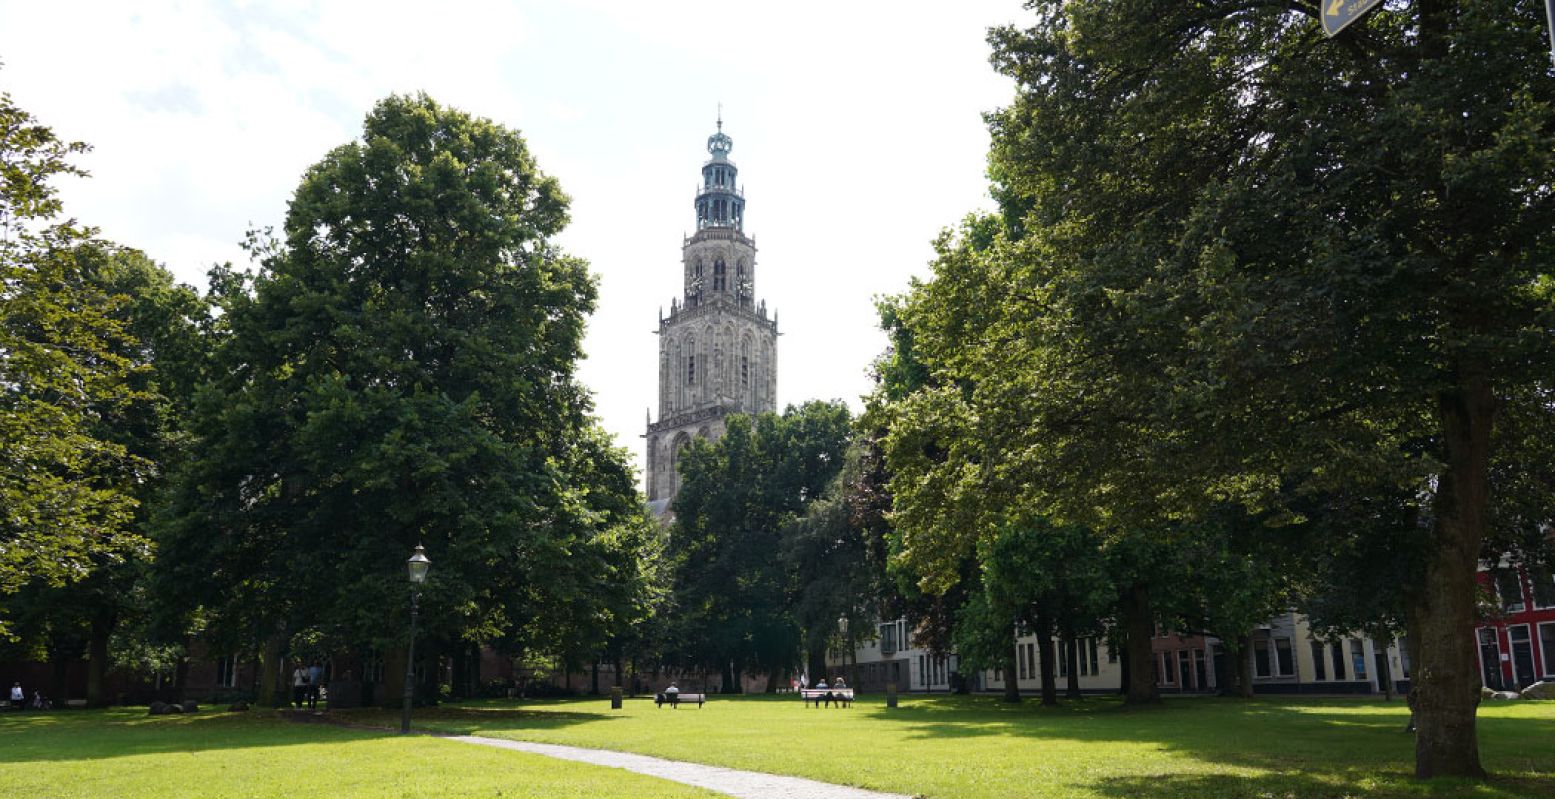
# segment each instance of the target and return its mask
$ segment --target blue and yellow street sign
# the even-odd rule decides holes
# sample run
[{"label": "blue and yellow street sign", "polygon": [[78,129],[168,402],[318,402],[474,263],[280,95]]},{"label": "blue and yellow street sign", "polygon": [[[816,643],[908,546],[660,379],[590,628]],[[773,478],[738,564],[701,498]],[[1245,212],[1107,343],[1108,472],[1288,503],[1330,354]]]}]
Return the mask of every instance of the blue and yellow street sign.
[{"label": "blue and yellow street sign", "polygon": [[1382,0],[1319,0],[1321,11],[1321,19],[1325,33],[1330,37],[1335,36],[1350,24],[1379,4]]}]

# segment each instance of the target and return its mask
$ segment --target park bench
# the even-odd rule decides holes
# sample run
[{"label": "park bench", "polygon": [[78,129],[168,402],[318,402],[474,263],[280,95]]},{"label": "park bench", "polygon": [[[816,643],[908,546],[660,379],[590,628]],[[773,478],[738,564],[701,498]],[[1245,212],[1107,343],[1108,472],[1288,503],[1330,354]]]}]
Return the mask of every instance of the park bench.
[{"label": "park bench", "polygon": [[801,688],[799,692],[807,707],[813,704],[817,707],[821,707],[823,703],[829,705],[834,702],[841,707],[850,707],[854,697],[854,689],[846,687],[842,688]]},{"label": "park bench", "polygon": [[705,693],[697,693],[682,692],[675,694],[659,693],[655,695],[655,705],[661,707],[665,704],[669,704],[673,709],[682,703],[694,703],[700,708],[704,703],[706,699]]}]

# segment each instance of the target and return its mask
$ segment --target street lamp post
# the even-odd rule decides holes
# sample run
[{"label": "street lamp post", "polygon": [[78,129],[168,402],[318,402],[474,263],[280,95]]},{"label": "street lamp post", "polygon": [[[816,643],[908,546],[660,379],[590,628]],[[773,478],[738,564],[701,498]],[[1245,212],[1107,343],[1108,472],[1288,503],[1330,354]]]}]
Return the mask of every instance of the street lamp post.
[{"label": "street lamp post", "polygon": [[425,582],[430,564],[423,546],[418,544],[407,563],[410,581],[412,585],[410,639],[407,651],[406,673],[404,679],[403,707],[400,733],[405,734],[409,732],[414,685],[414,651],[416,624],[419,610],[420,586]]}]

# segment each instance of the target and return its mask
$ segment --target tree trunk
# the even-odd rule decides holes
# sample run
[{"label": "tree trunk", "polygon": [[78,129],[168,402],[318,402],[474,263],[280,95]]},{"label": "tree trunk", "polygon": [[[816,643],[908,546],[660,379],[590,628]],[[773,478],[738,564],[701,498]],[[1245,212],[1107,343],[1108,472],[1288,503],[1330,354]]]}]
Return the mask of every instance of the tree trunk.
[{"label": "tree trunk", "polygon": [[849,685],[854,686],[855,690],[859,686],[858,677],[858,667],[856,653],[856,646],[850,626],[850,631],[848,635],[848,648],[846,657],[849,671],[848,675]]},{"label": "tree trunk", "polygon": [[1250,698],[1252,694],[1250,676],[1247,671],[1250,636],[1246,634],[1235,634],[1222,637],[1221,642],[1225,658],[1224,683],[1221,687],[1221,695],[1228,697]]},{"label": "tree trunk", "polygon": [[1490,443],[1495,407],[1493,393],[1482,363],[1468,363],[1466,358],[1459,363],[1459,389],[1439,396],[1438,407],[1445,461],[1437,486],[1433,540],[1427,552],[1423,588],[1415,592],[1412,617],[1418,630],[1420,659],[1415,663],[1412,685],[1416,698],[1416,776],[1420,778],[1444,777],[1482,778],[1486,775],[1479,758],[1475,717],[1479,700],[1474,631],[1477,564],[1488,516]]},{"label": "tree trunk", "polygon": [[1126,639],[1125,654],[1129,661],[1128,670],[1128,683],[1125,700],[1126,704],[1145,704],[1158,703],[1160,699],[1151,664],[1154,654],[1151,643],[1154,627],[1148,589],[1141,583],[1128,588],[1122,598],[1120,607]]},{"label": "tree trunk", "polygon": [[1003,669],[1004,675],[1004,684],[1003,701],[1016,704],[1022,700],[1017,679],[1018,673],[1018,649],[1020,645],[1013,626],[1011,632],[1011,645],[1007,647]]},{"label": "tree trunk", "polygon": [[735,678],[735,671],[732,661],[725,660],[722,665],[722,693],[727,694],[733,694],[738,693]]},{"label": "tree trunk", "polygon": [[451,696],[457,698],[464,698],[474,696],[470,690],[469,667],[470,648],[466,645],[461,644],[454,647],[452,653],[452,675]]},{"label": "tree trunk", "polygon": [[599,680],[600,662],[597,657],[592,661],[591,668],[591,672],[590,695],[595,696],[599,696]]},{"label": "tree trunk", "polygon": [[1041,705],[1052,706],[1057,704],[1057,696],[1055,674],[1055,661],[1050,623],[1044,615],[1039,613],[1036,620],[1036,642],[1040,667]]},{"label": "tree trunk", "polygon": [[1131,681],[1131,672],[1130,661],[1127,651],[1127,638],[1125,637],[1122,642],[1122,647],[1123,651],[1118,658],[1120,669],[1120,683],[1117,693],[1121,695],[1127,695]]},{"label": "tree trunk", "polygon": [[281,654],[284,636],[279,632],[265,639],[261,653],[259,667],[260,681],[255,703],[276,707],[282,707],[288,702],[283,693],[286,689],[284,675],[284,661]]},{"label": "tree trunk", "polygon": [[69,659],[62,655],[56,654],[51,657],[52,675],[52,682],[49,692],[45,695],[59,707],[63,707],[68,695],[68,675]]},{"label": "tree trunk", "polygon": [[1253,668],[1253,661],[1250,655],[1252,651],[1252,637],[1249,633],[1239,636],[1239,643],[1241,647],[1241,653],[1237,661],[1240,687],[1240,696],[1245,699],[1250,699],[1254,697]]},{"label": "tree trunk", "polygon": [[[1406,629],[1405,652],[1410,664],[1419,664],[1418,632],[1412,620],[1406,616]],[[1412,734],[1416,731],[1417,695],[1414,689],[1414,675],[1410,674],[1411,687],[1405,698],[1410,711],[1409,719],[1404,731]]]},{"label": "tree trunk", "polygon": [[113,614],[99,613],[94,615],[92,620],[88,654],[87,693],[86,699],[90,708],[106,707],[108,703],[104,694],[104,688],[109,656],[109,639],[114,626]]},{"label": "tree trunk", "polygon": [[806,676],[810,685],[815,685],[826,673],[825,652],[823,647],[819,649],[812,649],[809,653],[807,668],[808,672]]},{"label": "tree trunk", "polygon": [[614,674],[613,683],[614,687],[620,688],[624,687],[623,662],[621,657],[618,655],[613,658],[613,666]]},{"label": "tree trunk", "polygon": [[1079,682],[1078,663],[1078,649],[1075,638],[1071,633],[1066,633],[1061,640],[1065,652],[1067,677],[1066,686],[1066,698],[1073,699],[1078,699],[1082,698]]},{"label": "tree trunk", "polygon": [[[175,684],[174,695],[177,701],[186,701],[190,698],[185,694],[187,688],[190,663],[190,657],[186,654],[179,657],[175,670]],[[185,653],[188,649],[186,642]]]},{"label": "tree trunk", "polygon": [[404,647],[395,647],[383,653],[383,679],[376,689],[376,699],[380,707],[394,709],[402,707],[405,685],[405,670],[408,653]]}]

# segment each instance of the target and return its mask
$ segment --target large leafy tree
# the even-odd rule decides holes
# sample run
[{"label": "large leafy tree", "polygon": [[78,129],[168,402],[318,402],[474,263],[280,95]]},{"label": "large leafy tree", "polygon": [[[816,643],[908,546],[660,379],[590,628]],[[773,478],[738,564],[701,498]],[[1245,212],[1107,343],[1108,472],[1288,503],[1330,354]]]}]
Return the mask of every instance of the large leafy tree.
[{"label": "large leafy tree", "polygon": [[1476,566],[1492,536],[1501,489],[1518,483],[1492,475],[1548,471],[1543,464],[1509,463],[1497,453],[1496,421],[1511,405],[1547,415],[1550,406],[1529,402],[1555,365],[1555,280],[1555,87],[1541,36],[1543,5],[1532,0],[1390,3],[1335,41],[1322,39],[1314,3],[1035,1],[1032,26],[994,31],[994,64],[1018,84],[1013,104],[992,116],[992,166],[1007,228],[975,247],[946,247],[933,284],[914,297],[918,344],[957,375],[903,405],[916,430],[963,432],[933,440],[998,442],[988,449],[949,453],[917,471],[951,502],[897,505],[925,538],[916,554],[932,565],[967,551],[967,533],[989,528],[977,495],[1004,497],[1063,522],[1124,531],[1172,529],[1231,503],[1268,529],[1303,522],[1301,499],[1340,491],[1428,496],[1430,526],[1407,531],[1421,555],[1406,608],[1416,659],[1416,774],[1480,776],[1474,721],[1477,692],[1472,633]]},{"label": "large leafy tree", "polygon": [[149,453],[134,450],[113,423],[144,416],[149,401],[142,374],[147,365],[133,354],[139,346],[120,308],[126,300],[101,281],[104,263],[122,256],[112,245],[95,238],[95,231],[60,217],[63,209],[51,181],[63,175],[85,175],[69,161],[88,147],[63,141],[0,93],[0,636],[12,636],[5,611],[8,600],[21,589],[45,591],[79,585],[104,569],[140,557],[149,543],[134,521],[139,498],[136,488],[151,475]]},{"label": "large leafy tree", "polygon": [[[567,222],[567,199],[554,179],[541,172],[518,132],[418,96],[383,99],[366,118],[362,140],[339,146],[307,171],[295,193],[280,240],[252,237],[263,266],[251,279],[225,272],[218,288],[229,331],[217,356],[219,374],[197,405],[193,459],[166,514],[159,571],[162,594],[176,604],[207,609],[213,639],[232,647],[264,641],[267,686],[287,641],[299,636],[337,646],[367,646],[401,652],[409,594],[403,562],[416,543],[425,543],[433,565],[423,601],[424,640],[432,654],[499,639],[512,648],[569,649],[571,634],[601,635],[609,625],[577,610],[594,602],[601,580],[615,573],[602,551],[626,539],[605,532],[633,521],[625,506],[632,491],[620,453],[599,445],[585,392],[574,379],[586,315],[594,305],[595,287],[583,261],[563,254],[550,240]],[[404,670],[390,661],[391,681]]]},{"label": "large leafy tree", "polygon": [[[697,441],[682,462],[682,484],[674,503],[675,520],[670,530],[670,553],[675,571],[676,640],[682,664],[721,673],[726,691],[738,691],[740,670],[766,671],[769,690],[775,687],[778,676],[791,668],[800,650],[802,631],[795,616],[792,566],[799,567],[800,579],[825,584],[834,576],[820,572],[838,564],[817,562],[835,547],[815,539],[843,522],[818,515],[802,523],[799,519],[821,498],[842,469],[850,432],[849,412],[841,402],[810,402],[778,414],[728,417],[726,433],[715,442]],[[835,626],[824,603],[798,602],[805,619],[822,631]],[[841,514],[841,506],[832,506],[829,513]],[[818,641],[827,637],[819,632],[811,636]]]}]

